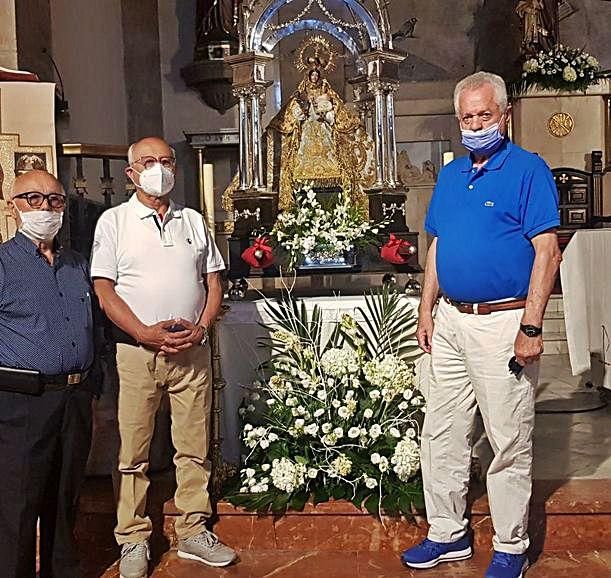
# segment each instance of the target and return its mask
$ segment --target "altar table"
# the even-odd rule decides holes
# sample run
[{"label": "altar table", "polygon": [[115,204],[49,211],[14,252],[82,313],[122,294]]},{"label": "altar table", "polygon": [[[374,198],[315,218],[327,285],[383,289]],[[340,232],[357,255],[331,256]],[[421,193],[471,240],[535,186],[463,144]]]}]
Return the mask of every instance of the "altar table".
[{"label": "altar table", "polygon": [[568,347],[573,376],[592,370],[592,382],[596,385],[611,388],[611,346],[610,342],[611,328],[611,229],[598,229],[596,230],[580,230],[575,233],[564,252],[560,271],[562,286]]},{"label": "altar table", "polygon": [[[240,450],[240,427],[238,413],[238,408],[246,392],[244,388],[250,386],[257,377],[256,367],[262,362],[266,361],[269,355],[268,350],[258,346],[258,339],[269,335],[269,331],[259,324],[271,324],[271,319],[265,308],[266,299],[252,301],[230,302],[230,310],[218,325],[222,375],[227,384],[223,391],[222,452],[225,460],[236,464],[239,460]],[[335,325],[340,322],[343,314],[351,314],[358,322],[362,317],[357,309],[367,310],[364,296],[307,297],[302,299],[310,315],[315,305],[320,306],[323,323],[322,334],[324,340],[329,337]],[[416,361],[418,386],[421,389],[425,388],[428,371],[428,355],[423,355]],[[420,298],[405,297],[416,313]]]}]

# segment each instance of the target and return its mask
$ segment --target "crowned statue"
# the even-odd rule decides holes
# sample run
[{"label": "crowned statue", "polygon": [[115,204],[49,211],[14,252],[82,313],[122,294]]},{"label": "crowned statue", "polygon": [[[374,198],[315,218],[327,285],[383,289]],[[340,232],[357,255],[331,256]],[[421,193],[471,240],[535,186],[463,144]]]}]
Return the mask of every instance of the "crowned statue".
[{"label": "crowned statue", "polygon": [[[293,191],[307,183],[317,190],[336,190],[340,188],[348,193],[356,204],[366,208],[366,196],[363,191],[374,180],[373,143],[359,117],[330,85],[324,73],[333,69],[336,55],[329,42],[324,37],[316,36],[306,40],[299,49],[295,64],[304,76],[297,89],[271,122],[267,130],[268,166],[268,184],[272,182],[272,189],[279,192],[279,210],[289,208],[293,203]],[[274,166],[273,158],[281,161]]]}]

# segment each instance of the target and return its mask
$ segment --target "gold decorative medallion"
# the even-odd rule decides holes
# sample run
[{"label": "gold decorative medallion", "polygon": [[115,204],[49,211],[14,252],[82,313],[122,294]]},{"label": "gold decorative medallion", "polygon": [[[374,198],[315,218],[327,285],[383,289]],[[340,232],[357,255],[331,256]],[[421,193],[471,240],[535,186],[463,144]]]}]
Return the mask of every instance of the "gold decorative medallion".
[{"label": "gold decorative medallion", "polygon": [[574,120],[570,114],[563,112],[556,112],[548,119],[548,129],[551,135],[560,138],[564,137],[571,133],[574,127]]}]

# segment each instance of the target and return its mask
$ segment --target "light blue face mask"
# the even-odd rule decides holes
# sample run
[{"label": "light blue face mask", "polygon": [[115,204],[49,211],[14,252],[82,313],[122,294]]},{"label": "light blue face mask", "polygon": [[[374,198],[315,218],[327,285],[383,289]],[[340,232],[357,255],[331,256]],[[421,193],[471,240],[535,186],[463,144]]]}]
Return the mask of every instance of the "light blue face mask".
[{"label": "light blue face mask", "polygon": [[501,145],[506,137],[499,131],[500,121],[495,124],[485,129],[477,131],[467,130],[461,130],[461,140],[466,149],[478,156],[489,156],[495,152]]}]

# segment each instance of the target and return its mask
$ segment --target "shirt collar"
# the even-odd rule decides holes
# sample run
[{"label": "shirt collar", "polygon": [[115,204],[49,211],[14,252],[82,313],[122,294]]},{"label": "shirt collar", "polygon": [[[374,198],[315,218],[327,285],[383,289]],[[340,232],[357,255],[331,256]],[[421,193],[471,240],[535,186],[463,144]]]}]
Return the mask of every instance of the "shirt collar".
[{"label": "shirt collar", "polygon": [[[14,242],[22,249],[28,253],[34,255],[41,255],[38,245],[30,239],[24,235],[21,231],[17,231],[14,237]],[[62,249],[58,242],[57,237],[54,242],[54,257],[56,261],[60,257],[61,249]]]},{"label": "shirt collar", "polygon": [[[135,192],[130,198],[128,202],[131,208],[141,220],[158,214],[155,210],[143,204],[137,197]],[[171,198],[170,200],[168,212],[173,218],[181,218],[182,214],[180,207],[177,206]]]},{"label": "shirt collar", "polygon": [[[497,151],[496,150],[481,169],[488,171],[500,169],[509,155],[513,146],[510,140],[506,138]],[[463,165],[460,170],[463,172],[471,172],[473,165],[473,160],[471,154],[464,157]]]},{"label": "shirt collar", "polygon": [[14,237],[14,242],[21,248],[27,252],[34,255],[38,253],[38,248],[36,244],[22,233],[19,231],[17,231]]}]

